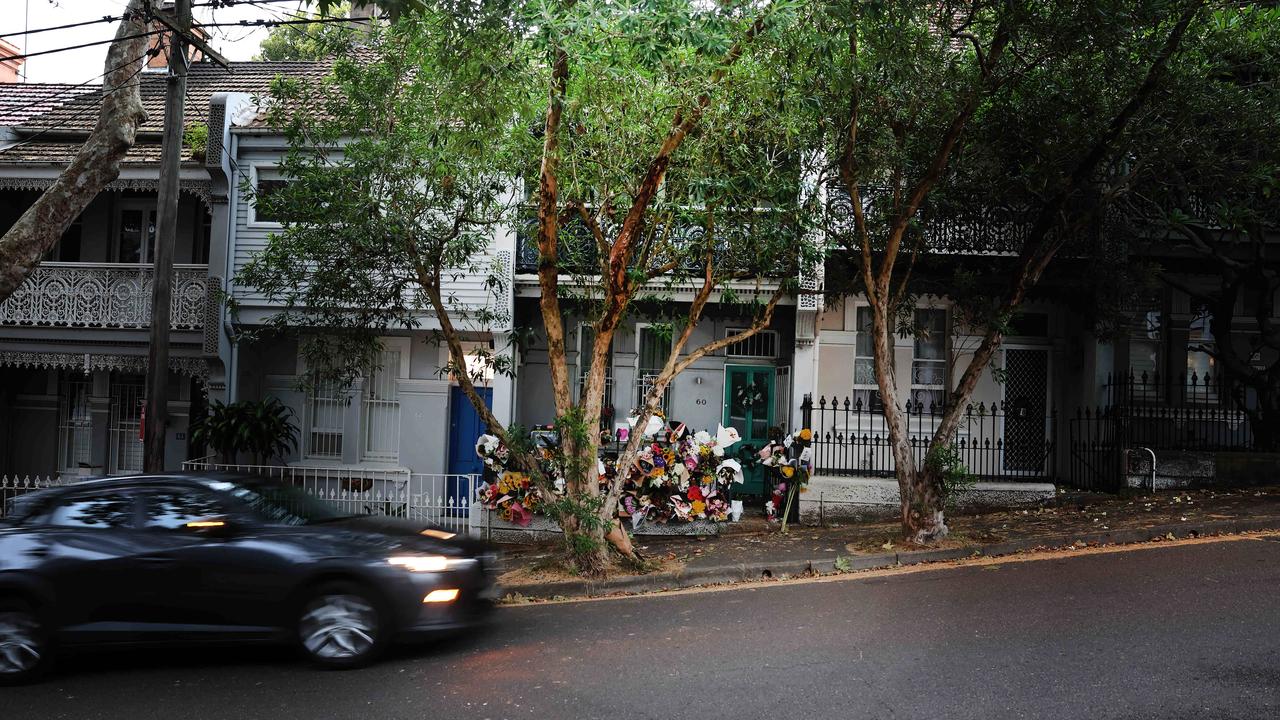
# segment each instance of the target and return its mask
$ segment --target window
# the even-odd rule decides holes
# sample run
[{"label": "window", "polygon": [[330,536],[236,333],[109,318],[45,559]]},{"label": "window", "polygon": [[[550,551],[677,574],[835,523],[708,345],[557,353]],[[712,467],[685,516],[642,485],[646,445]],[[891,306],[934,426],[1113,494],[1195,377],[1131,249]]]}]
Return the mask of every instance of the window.
[{"label": "window", "polygon": [[308,431],[306,453],[308,457],[323,459],[340,459],[342,456],[345,413],[348,401],[336,380],[323,378],[317,374],[313,374],[307,401]]},{"label": "window", "polygon": [[398,381],[401,365],[401,350],[383,350],[379,355],[378,366],[367,372],[364,384],[362,414],[365,436],[364,459],[393,462],[397,460],[400,431],[400,404],[398,398]]},{"label": "window", "polygon": [[[586,378],[590,371],[590,362],[595,340],[594,328],[589,324],[584,323],[579,325],[577,364],[578,368],[577,395],[580,400],[586,385]],[[605,394],[603,407],[612,407],[613,367],[613,351],[612,343],[605,361]]]},{"label": "window", "polygon": [[47,524],[60,527],[97,528],[127,528],[133,525],[134,506],[132,495],[116,490],[103,490],[97,492],[87,493],[62,500],[50,512],[47,518]]},{"label": "window", "polygon": [[124,199],[119,204],[117,219],[116,252],[117,263],[150,263],[156,236],[157,214],[155,200],[150,198]]},{"label": "window", "polygon": [[196,264],[208,264],[212,229],[212,216],[202,203],[197,203],[195,207],[196,219],[196,227],[200,229],[193,249],[191,263]]},{"label": "window", "polygon": [[1203,311],[1190,322],[1186,351],[1186,363],[1185,392],[1190,401],[1212,403],[1217,401],[1218,376],[1214,355],[1216,344],[1211,328],[1213,316],[1207,311]]},{"label": "window", "polygon": [[144,378],[138,375],[113,376],[110,387],[110,452],[109,473],[141,472],[143,466],[142,413],[144,402]]},{"label": "window", "polygon": [[[879,410],[883,407],[881,401],[875,374],[873,330],[873,312],[870,306],[861,306],[856,308],[856,328],[853,391],[854,406],[866,410]],[[892,343],[892,334],[889,341]]]},{"label": "window", "polygon": [[917,309],[914,313],[915,332],[911,383],[912,401],[920,410],[929,411],[943,408],[947,384],[946,367],[947,314],[943,309]]},{"label": "window", "polygon": [[1129,396],[1135,400],[1156,400],[1159,396],[1159,379],[1161,364],[1161,332],[1162,320],[1161,311],[1154,309],[1148,309],[1137,314],[1134,325],[1130,329],[1128,342],[1129,362],[1129,371],[1132,376],[1132,386],[1129,390]]},{"label": "window", "polygon": [[[747,338],[727,346],[725,352],[727,357],[775,359],[778,355],[778,333],[770,330],[762,330]],[[726,337],[741,332],[746,328],[726,328]]]},{"label": "window", "polygon": [[[641,405],[654,385],[669,357],[672,349],[672,333],[661,330],[651,325],[640,325],[637,329],[637,406]],[[670,388],[668,385],[658,406],[665,412],[669,406]]]},{"label": "window", "polygon": [[59,394],[59,467],[67,472],[78,469],[82,464],[91,465],[92,437],[93,424],[89,401],[92,382],[67,376],[62,379]]},{"label": "window", "polygon": [[250,203],[249,212],[249,224],[280,224],[286,219],[273,204],[272,197],[288,185],[288,181],[273,167],[255,167],[252,172],[252,180],[253,190],[248,199]]},{"label": "window", "polygon": [[165,489],[149,494],[146,500],[146,528],[178,529],[190,522],[202,520],[225,514],[225,509],[217,497],[207,492],[186,488],[182,489]]}]

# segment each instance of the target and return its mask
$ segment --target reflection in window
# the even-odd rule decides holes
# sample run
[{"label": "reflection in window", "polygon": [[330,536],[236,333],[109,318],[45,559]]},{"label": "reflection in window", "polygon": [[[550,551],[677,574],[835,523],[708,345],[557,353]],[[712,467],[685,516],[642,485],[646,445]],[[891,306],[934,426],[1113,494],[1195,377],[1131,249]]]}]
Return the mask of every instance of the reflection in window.
[{"label": "reflection in window", "polygon": [[196,491],[167,490],[152,494],[148,499],[146,528],[154,528],[173,529],[180,528],[188,523],[223,514],[223,509],[215,497]]},{"label": "reflection in window", "polygon": [[946,311],[939,309],[917,309],[914,315],[915,333],[911,383],[912,391],[912,400],[922,411],[941,410],[945,399],[946,379]]},{"label": "reflection in window", "polygon": [[1211,328],[1213,316],[1208,311],[1203,311],[1190,322],[1187,344],[1186,392],[1190,400],[1205,402],[1213,402],[1217,400],[1217,370],[1213,353],[1217,347]]},{"label": "reflection in window", "polygon": [[100,494],[82,495],[65,500],[50,513],[48,521],[50,525],[62,527],[114,528],[128,527],[132,525],[133,505],[131,496],[116,492],[106,491]]},{"label": "reflection in window", "polygon": [[[855,406],[859,404],[863,410],[881,410],[882,405],[875,375],[873,329],[873,312],[870,306],[861,306],[856,309],[856,325],[854,375],[853,381]],[[889,341],[892,345],[892,335]]]}]

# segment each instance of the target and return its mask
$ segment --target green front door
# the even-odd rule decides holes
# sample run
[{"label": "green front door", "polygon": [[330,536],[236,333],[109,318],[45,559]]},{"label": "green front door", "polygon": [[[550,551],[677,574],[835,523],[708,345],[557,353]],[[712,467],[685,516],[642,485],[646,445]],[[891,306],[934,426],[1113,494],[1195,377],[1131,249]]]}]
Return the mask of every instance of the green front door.
[{"label": "green front door", "polygon": [[[773,425],[775,368],[769,366],[747,365],[725,365],[725,390],[723,424],[738,430],[742,438],[741,442],[733,448],[734,452],[746,444],[757,450],[767,444],[769,428]],[[744,463],[745,480],[743,485],[735,489],[735,495],[763,495],[765,491],[765,469],[758,466],[749,467]]]}]

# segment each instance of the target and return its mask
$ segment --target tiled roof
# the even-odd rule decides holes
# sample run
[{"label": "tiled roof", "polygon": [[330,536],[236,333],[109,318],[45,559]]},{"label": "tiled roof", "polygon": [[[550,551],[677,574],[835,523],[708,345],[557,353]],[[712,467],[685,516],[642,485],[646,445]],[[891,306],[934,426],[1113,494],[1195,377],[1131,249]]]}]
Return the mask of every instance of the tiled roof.
[{"label": "tiled roof", "polygon": [[[0,151],[0,164],[68,164],[82,146],[79,142],[37,142],[20,143]],[[134,145],[123,160],[123,164],[150,164],[159,163],[161,156],[161,146],[154,142],[141,142]],[[190,150],[183,147],[182,162],[189,162],[192,158]]]},{"label": "tiled roof", "polygon": [[79,96],[98,92],[101,88],[91,85],[76,85],[56,83],[0,83],[0,126],[15,126],[23,123]]},{"label": "tiled roof", "polygon": [[[279,75],[321,79],[331,68],[330,61],[290,61],[285,62],[234,62],[229,70],[208,62],[193,64],[188,75],[185,114],[185,124],[206,122],[211,96],[219,92],[240,92],[261,96],[268,91],[271,81]],[[83,95],[22,123],[20,131],[89,131],[96,123],[101,87],[95,87],[93,93]],[[141,95],[148,117],[140,132],[160,134],[163,126],[166,72],[147,72],[142,75]]]}]

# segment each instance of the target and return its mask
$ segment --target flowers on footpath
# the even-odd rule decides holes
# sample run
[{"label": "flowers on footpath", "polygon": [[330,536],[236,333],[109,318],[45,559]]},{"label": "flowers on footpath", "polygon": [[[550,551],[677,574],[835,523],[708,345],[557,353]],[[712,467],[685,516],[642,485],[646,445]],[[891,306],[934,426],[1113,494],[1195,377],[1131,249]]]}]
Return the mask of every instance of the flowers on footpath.
[{"label": "flowers on footpath", "polygon": [[[482,460],[492,480],[481,487],[477,500],[486,509],[495,511],[502,520],[525,526],[531,522],[533,513],[541,506],[541,497],[526,473],[509,470],[506,465],[510,458],[510,450],[496,437],[486,433],[478,438],[475,448],[477,456]],[[563,488],[563,481],[559,480],[558,485]]]},{"label": "flowers on footpath", "polygon": [[[644,431],[645,441],[633,466],[626,470],[619,516],[630,518],[633,528],[643,523],[691,522],[697,520],[724,521],[729,518],[731,487],[744,481],[743,470],[736,460],[724,458],[726,451],[742,439],[737,429],[720,426],[715,436],[705,431],[690,433],[683,424],[674,422],[654,424],[651,419]],[[609,477],[615,477],[619,469],[610,466]]]},{"label": "flowers on footpath", "polygon": [[770,442],[758,452],[758,462],[769,470],[773,484],[771,498],[766,503],[766,515],[770,521],[776,519],[780,511],[784,530],[797,493],[803,492],[807,485],[813,469],[812,430],[805,428],[784,437],[771,438]]}]

